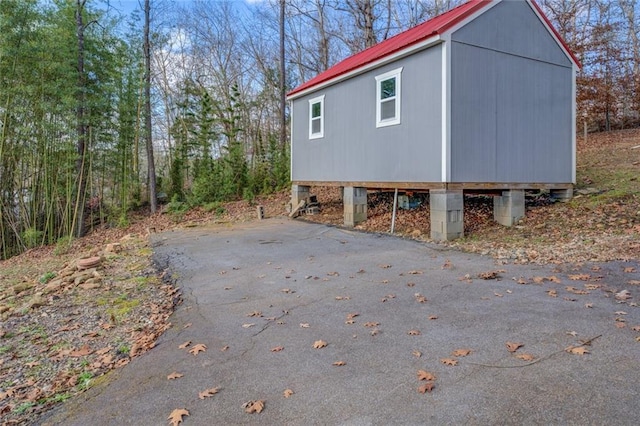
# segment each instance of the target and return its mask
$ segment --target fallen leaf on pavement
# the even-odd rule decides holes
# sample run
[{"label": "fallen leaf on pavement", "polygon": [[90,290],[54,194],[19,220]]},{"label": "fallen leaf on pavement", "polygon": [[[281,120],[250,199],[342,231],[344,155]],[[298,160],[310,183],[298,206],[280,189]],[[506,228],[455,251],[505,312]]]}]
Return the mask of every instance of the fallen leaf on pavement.
[{"label": "fallen leaf on pavement", "polygon": [[430,320],[434,320],[438,319],[438,316],[434,315],[432,315],[427,318]]},{"label": "fallen leaf on pavement", "polygon": [[255,323],[246,323],[241,326],[244,328],[249,328],[255,325]]},{"label": "fallen leaf on pavement", "polygon": [[473,351],[470,349],[458,349],[452,352],[452,356],[457,357],[464,357],[470,354]]},{"label": "fallen leaf on pavement", "polygon": [[259,401],[250,401],[242,405],[244,407],[246,412],[250,414],[255,413],[262,413],[260,412],[264,410],[265,402],[261,400],[257,400]]},{"label": "fallen leaf on pavement", "polygon": [[283,393],[284,398],[288,398],[294,394],[294,392],[290,389],[286,389]]},{"label": "fallen leaf on pavement", "polygon": [[379,264],[378,266],[383,269],[387,269],[392,267],[392,265],[388,264]]},{"label": "fallen leaf on pavement", "polygon": [[523,346],[523,344],[522,343],[510,342],[506,342],[506,346],[508,351],[510,352],[514,352],[519,348]]},{"label": "fallen leaf on pavement", "polygon": [[435,385],[434,383],[429,381],[418,387],[418,392],[423,393],[431,392],[434,389]]},{"label": "fallen leaf on pavement", "polygon": [[183,349],[187,347],[191,344],[191,341],[187,341],[179,345],[179,349]]},{"label": "fallen leaf on pavement", "polygon": [[249,313],[245,316],[250,317],[261,317],[262,315],[263,314],[259,311],[254,311]]},{"label": "fallen leaf on pavement", "polygon": [[632,267],[625,267],[623,270],[624,273],[632,273],[636,272],[636,268]]},{"label": "fallen leaf on pavement", "polygon": [[547,293],[550,297],[557,297],[557,291],[555,290],[548,290]]},{"label": "fallen leaf on pavement", "polygon": [[208,397],[210,397],[218,393],[218,388],[209,388],[211,389],[207,389],[201,392],[199,392],[199,399],[204,399]]},{"label": "fallen leaf on pavement", "polygon": [[314,342],[313,346],[316,350],[317,349],[323,348],[327,346],[327,342],[326,342],[322,340],[318,340]]},{"label": "fallen leaf on pavement", "polygon": [[534,356],[530,354],[523,353],[521,354],[515,354],[516,358],[526,361],[532,361],[536,358]]},{"label": "fallen leaf on pavement", "polygon": [[299,324],[300,328],[308,328],[310,327],[309,323],[301,323]]},{"label": "fallen leaf on pavement", "polygon": [[346,365],[346,362],[342,361],[337,361],[332,363],[334,364],[332,365],[337,366],[342,366]]},{"label": "fallen leaf on pavement", "polygon": [[585,281],[590,279],[592,277],[588,274],[575,274],[573,275],[568,275],[569,279],[572,280],[578,280]]},{"label": "fallen leaf on pavement", "polygon": [[271,352],[279,352],[283,350],[285,348],[282,346],[278,346],[273,348],[272,347]]},{"label": "fallen leaf on pavement", "polygon": [[189,350],[189,353],[193,354],[194,356],[198,355],[199,352],[205,352],[207,348],[206,345],[200,343],[196,345]]},{"label": "fallen leaf on pavement", "polygon": [[174,409],[168,418],[173,426],[177,426],[181,423],[182,423],[184,415],[185,416],[189,416],[189,412],[185,409]]},{"label": "fallen leaf on pavement", "polygon": [[615,299],[623,301],[632,298],[632,297],[629,291],[627,290],[623,290],[615,294]]},{"label": "fallen leaf on pavement", "polygon": [[413,352],[412,350],[412,355],[416,357],[416,358],[420,358],[422,354],[420,351],[416,350],[414,350]]},{"label": "fallen leaf on pavement", "polygon": [[167,376],[168,381],[169,380],[171,380],[183,377],[185,375],[175,372],[172,373]]},{"label": "fallen leaf on pavement", "polygon": [[407,332],[408,335],[414,335],[412,336],[419,335],[422,333],[418,330],[414,329]]},{"label": "fallen leaf on pavement", "polygon": [[577,347],[570,347],[565,350],[568,352],[573,354],[582,355],[587,354],[590,352],[583,346],[579,346]]},{"label": "fallen leaf on pavement", "polygon": [[350,320],[354,318],[359,316],[359,313],[349,313],[347,316],[347,320]]},{"label": "fallen leaf on pavement", "polygon": [[432,381],[436,380],[436,376],[431,373],[424,370],[418,370],[417,375],[418,380],[423,380]]},{"label": "fallen leaf on pavement", "polygon": [[458,361],[452,358],[444,358],[440,360],[443,364],[450,366],[456,366],[458,362]]},{"label": "fallen leaf on pavement", "polygon": [[228,345],[223,347],[219,350],[223,351],[223,352],[228,350],[229,348],[229,346]]},{"label": "fallen leaf on pavement", "polygon": [[365,328],[366,327],[375,327],[379,325],[379,323],[377,322],[367,322],[363,324]]}]

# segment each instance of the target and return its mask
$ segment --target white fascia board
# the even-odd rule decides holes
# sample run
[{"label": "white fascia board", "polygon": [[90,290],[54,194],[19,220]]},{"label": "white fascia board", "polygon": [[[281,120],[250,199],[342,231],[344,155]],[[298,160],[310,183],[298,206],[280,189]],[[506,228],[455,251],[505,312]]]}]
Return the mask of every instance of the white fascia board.
[{"label": "white fascia board", "polygon": [[451,178],[451,83],[451,49],[450,34],[446,34],[441,47],[441,133],[441,182],[450,182]]},{"label": "white fascia board", "polygon": [[572,67],[572,118],[571,122],[572,128],[571,134],[572,142],[572,183],[575,185],[577,181],[576,176],[577,159],[576,128],[576,116],[577,112],[576,97],[576,81],[577,65],[574,63]]},{"label": "white fascia board", "polygon": [[293,141],[294,135],[294,114],[293,103],[289,101],[290,119],[290,133],[289,137],[290,141],[290,180],[293,180],[293,149],[294,145]]},{"label": "white fascia board", "polygon": [[306,89],[286,98],[289,100],[295,100],[295,99],[329,86],[351,78],[368,71],[382,66],[412,54],[416,52],[433,46],[441,42],[441,35],[436,35],[421,42],[403,49],[392,54],[360,67],[321,83]]}]

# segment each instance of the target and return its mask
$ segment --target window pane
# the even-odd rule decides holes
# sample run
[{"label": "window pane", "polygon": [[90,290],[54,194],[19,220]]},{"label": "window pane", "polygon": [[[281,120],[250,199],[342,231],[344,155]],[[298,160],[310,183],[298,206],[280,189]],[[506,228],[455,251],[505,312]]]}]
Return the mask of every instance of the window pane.
[{"label": "window pane", "polygon": [[313,118],[320,117],[321,115],[321,103],[319,102],[312,104],[312,116]]},{"label": "window pane", "polygon": [[391,119],[395,118],[396,110],[395,112],[396,100],[394,99],[393,99],[381,102],[380,119],[383,120]]},{"label": "window pane", "polygon": [[321,132],[321,120],[320,118],[316,118],[311,121],[312,127],[312,134],[317,134]]},{"label": "window pane", "polygon": [[394,77],[389,79],[388,79],[381,82],[381,99],[385,99],[390,97],[394,97],[396,94],[396,78]]}]

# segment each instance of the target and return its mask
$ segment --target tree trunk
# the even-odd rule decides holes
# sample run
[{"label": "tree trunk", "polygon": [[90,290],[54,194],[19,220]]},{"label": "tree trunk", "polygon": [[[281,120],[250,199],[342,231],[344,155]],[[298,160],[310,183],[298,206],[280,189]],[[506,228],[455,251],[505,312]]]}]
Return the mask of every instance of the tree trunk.
[{"label": "tree trunk", "polygon": [[86,86],[86,82],[84,66],[84,34],[85,26],[83,20],[83,9],[87,0],[77,0],[76,5],[76,24],[78,49],[77,58],[77,72],[78,76],[77,83],[76,113],[77,127],[77,142],[76,146],[77,154],[76,166],[77,182],[77,192],[74,207],[73,229],[76,237],[81,237],[85,234],[84,220],[84,216],[86,197],[87,175],[86,170],[86,146],[87,126],[85,120]]},{"label": "tree trunk", "polygon": [[280,0],[280,20],[279,24],[280,38],[280,71],[279,85],[280,95],[280,142],[281,148],[285,146],[287,141],[286,116],[286,87],[285,82],[286,78],[285,61],[285,0]]},{"label": "tree trunk", "polygon": [[157,209],[156,174],[155,170],[154,153],[152,134],[151,117],[151,100],[150,96],[151,76],[151,69],[150,38],[149,34],[150,30],[150,0],[145,0],[144,12],[145,16],[144,33],[144,50],[145,72],[144,90],[145,94],[145,138],[148,167],[148,190],[151,213],[156,213]]}]

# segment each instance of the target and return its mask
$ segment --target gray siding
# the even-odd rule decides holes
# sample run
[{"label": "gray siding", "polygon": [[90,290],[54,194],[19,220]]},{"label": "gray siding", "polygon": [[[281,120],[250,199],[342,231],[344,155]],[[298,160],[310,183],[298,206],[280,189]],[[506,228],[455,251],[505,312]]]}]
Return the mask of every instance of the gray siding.
[{"label": "gray siding", "polygon": [[572,179],[572,65],[543,27],[526,3],[506,1],[496,6],[476,20],[454,33],[452,38],[464,42],[452,42],[451,109],[451,182],[530,183],[570,183]]},{"label": "gray siding", "polygon": [[501,2],[462,28],[452,34],[452,40],[474,46],[529,58],[564,66],[571,67],[571,62],[560,47],[546,29],[529,4],[523,1],[507,1]]},{"label": "gray siding", "polygon": [[[293,101],[292,154],[292,181],[325,181],[329,182],[352,181],[381,182],[440,182],[441,172],[441,49],[439,45],[337,84],[317,91]],[[392,70],[403,66],[402,81],[401,124],[376,129],[376,87],[375,76]],[[324,108],[325,112],[324,137],[319,139],[308,139],[309,113],[308,99],[325,94]]]}]

